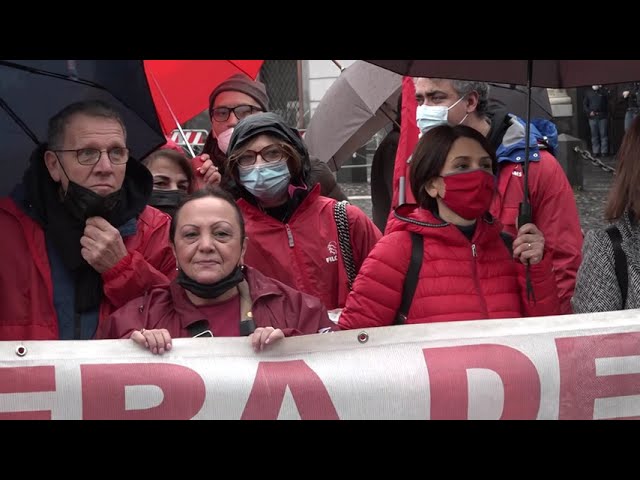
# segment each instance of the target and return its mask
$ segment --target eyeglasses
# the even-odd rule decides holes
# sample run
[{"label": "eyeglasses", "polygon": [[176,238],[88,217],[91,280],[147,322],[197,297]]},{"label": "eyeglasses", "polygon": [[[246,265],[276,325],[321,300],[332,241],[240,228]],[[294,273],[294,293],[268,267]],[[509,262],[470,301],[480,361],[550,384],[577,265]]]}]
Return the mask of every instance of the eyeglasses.
[{"label": "eyeglasses", "polygon": [[75,152],[77,161],[83,165],[94,165],[101,159],[102,152],[106,152],[109,159],[112,164],[123,164],[127,162],[129,158],[129,149],[124,147],[115,147],[108,150],[102,150],[94,148],[88,148],[65,150],[54,150],[54,152]]},{"label": "eyeglasses", "polygon": [[251,105],[239,105],[233,108],[229,107],[217,107],[212,110],[212,116],[215,121],[222,122],[227,121],[232,111],[238,120],[240,120],[248,116],[263,111],[259,108]]},{"label": "eyeglasses", "polygon": [[258,151],[250,150],[246,150],[238,155],[230,158],[230,162],[237,162],[240,167],[248,167],[253,165],[256,163],[258,154],[267,163],[275,163],[292,156],[286,145],[271,144]]}]

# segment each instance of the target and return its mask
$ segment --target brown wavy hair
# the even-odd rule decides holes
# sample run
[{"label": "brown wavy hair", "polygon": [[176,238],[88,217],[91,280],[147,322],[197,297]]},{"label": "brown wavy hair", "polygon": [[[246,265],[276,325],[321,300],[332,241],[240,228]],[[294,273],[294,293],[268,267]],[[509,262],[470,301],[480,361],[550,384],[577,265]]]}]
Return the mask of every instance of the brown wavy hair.
[{"label": "brown wavy hair", "polygon": [[620,218],[628,210],[632,219],[637,220],[637,212],[640,212],[640,116],[637,116],[625,134],[620,148],[617,155],[616,175],[610,192],[605,210],[605,217],[608,221],[612,222]]}]

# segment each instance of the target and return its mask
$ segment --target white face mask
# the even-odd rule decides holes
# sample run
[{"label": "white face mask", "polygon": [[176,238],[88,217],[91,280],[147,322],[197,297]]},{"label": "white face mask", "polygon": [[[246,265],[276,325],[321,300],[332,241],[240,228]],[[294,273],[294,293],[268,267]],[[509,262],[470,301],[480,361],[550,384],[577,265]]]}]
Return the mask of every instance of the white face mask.
[{"label": "white face mask", "polygon": [[600,88],[599,85],[593,85],[592,88],[595,92],[596,91]]},{"label": "white face mask", "polygon": [[229,128],[220,134],[216,139],[219,147],[222,152],[226,155],[230,141],[232,135],[234,130],[233,128]]},{"label": "white face mask", "polygon": [[[417,107],[416,114],[416,122],[422,134],[436,126],[449,124],[448,117],[448,111],[462,101],[464,97],[463,95],[462,97],[449,107],[443,106],[432,106],[423,104]],[[467,114],[458,124],[462,124],[469,114]]]}]

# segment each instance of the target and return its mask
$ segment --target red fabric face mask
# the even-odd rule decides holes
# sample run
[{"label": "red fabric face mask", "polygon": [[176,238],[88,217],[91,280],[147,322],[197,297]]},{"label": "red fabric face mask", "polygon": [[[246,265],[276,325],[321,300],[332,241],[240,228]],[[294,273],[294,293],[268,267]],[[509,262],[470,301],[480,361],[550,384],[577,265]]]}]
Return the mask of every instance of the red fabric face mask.
[{"label": "red fabric face mask", "polygon": [[474,220],[481,216],[489,210],[496,186],[496,181],[493,175],[485,170],[481,169],[477,169],[469,172],[451,174],[442,176],[445,184],[445,196],[442,200],[448,208],[461,217],[468,220]]}]

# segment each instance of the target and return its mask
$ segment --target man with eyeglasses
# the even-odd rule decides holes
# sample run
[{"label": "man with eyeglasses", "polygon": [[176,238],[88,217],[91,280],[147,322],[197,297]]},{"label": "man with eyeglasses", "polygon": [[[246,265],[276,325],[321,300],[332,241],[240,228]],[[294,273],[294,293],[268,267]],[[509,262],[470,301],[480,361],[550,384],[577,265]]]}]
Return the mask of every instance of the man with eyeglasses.
[{"label": "man with eyeglasses", "polygon": [[0,231],[4,237],[0,255],[0,340],[32,340],[91,339],[99,325],[113,312],[154,285],[168,283],[169,277],[175,275],[175,260],[168,242],[170,218],[147,204],[154,184],[150,172],[136,160],[130,159],[126,141],[126,130],[121,117],[111,106],[99,101],[87,101],[69,105],[49,120],[47,144],[37,147],[22,181],[7,198],[0,199]]},{"label": "man with eyeglasses", "polygon": [[[205,142],[202,159],[196,158],[192,163],[196,179],[200,179],[201,183],[216,183],[218,173],[224,176],[228,161],[227,152],[230,139],[235,127],[241,119],[257,113],[269,111],[269,100],[264,84],[243,74],[236,74],[218,85],[212,92],[209,99],[209,114],[212,124],[212,128]],[[327,164],[311,157],[311,170],[309,180],[312,186],[319,182],[321,189],[321,195],[340,200],[348,199],[341,190]],[[231,183],[226,182],[224,187],[230,190],[237,198],[239,194]]]}]

